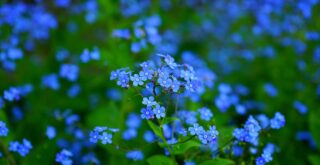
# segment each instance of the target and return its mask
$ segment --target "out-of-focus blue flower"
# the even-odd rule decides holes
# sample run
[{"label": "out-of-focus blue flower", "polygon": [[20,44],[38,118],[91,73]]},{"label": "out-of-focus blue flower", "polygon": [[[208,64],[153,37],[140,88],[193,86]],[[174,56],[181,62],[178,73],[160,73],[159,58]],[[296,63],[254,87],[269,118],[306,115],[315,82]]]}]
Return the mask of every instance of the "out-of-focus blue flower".
[{"label": "out-of-focus blue flower", "polygon": [[63,165],[72,165],[73,163],[72,159],[71,159],[73,155],[69,150],[63,149],[63,150],[56,154],[56,156],[55,160],[57,163],[61,163]]},{"label": "out-of-focus blue flower", "polygon": [[299,110],[297,111],[301,114],[306,114],[308,111],[308,107],[307,109],[306,105],[299,101],[294,101],[293,105],[296,110]]},{"label": "out-of-focus blue flower", "polygon": [[209,109],[205,107],[198,109],[198,111],[200,114],[200,118],[206,121],[210,121],[213,115],[213,114],[210,109]]},{"label": "out-of-focus blue flower", "polygon": [[61,66],[60,71],[59,73],[62,78],[66,78],[67,80],[72,81],[72,82],[77,80],[78,78],[79,71],[79,67],[77,65],[73,64],[64,64],[62,65]]},{"label": "out-of-focus blue flower", "polygon": [[0,95],[0,109],[4,107],[5,103],[2,97]]},{"label": "out-of-focus blue flower", "polygon": [[94,48],[91,52],[87,49],[86,48],[80,56],[80,59],[82,63],[86,63],[92,60],[99,60],[100,58],[100,52],[98,48]]},{"label": "out-of-focus blue flower", "polygon": [[46,135],[49,139],[53,139],[56,135],[56,129],[52,126],[48,126],[46,130]]},{"label": "out-of-focus blue flower", "polygon": [[60,84],[58,78],[59,77],[55,74],[48,74],[50,75],[46,75],[42,77],[42,86],[50,88],[54,90],[58,90],[60,88]]},{"label": "out-of-focus blue flower", "polygon": [[24,114],[21,108],[17,106],[14,106],[12,109],[13,119],[16,121],[18,121],[22,119],[24,115]]},{"label": "out-of-focus blue flower", "polygon": [[64,8],[69,6],[70,4],[70,0],[55,0],[55,4],[57,7],[61,7]]},{"label": "out-of-focus blue flower", "polygon": [[[117,132],[120,130],[113,128],[110,128],[97,126],[94,130],[90,131],[89,137],[90,135],[89,141],[92,143],[97,143],[100,139],[102,144],[110,144],[112,143],[112,132]],[[111,132],[111,133],[108,133],[107,131]]]},{"label": "out-of-focus blue flower", "polygon": [[21,156],[25,157],[29,152],[32,148],[32,146],[30,142],[31,141],[26,140],[28,139],[23,139],[22,143],[16,142],[18,141],[13,141],[9,143],[9,151],[16,152],[20,154],[20,156]]},{"label": "out-of-focus blue flower", "polygon": [[14,101],[18,101],[20,98],[20,94],[21,94],[19,90],[17,89],[19,88],[13,87],[9,88],[9,89],[4,91],[4,96],[3,96],[5,100],[6,98],[6,100],[11,102]]},{"label": "out-of-focus blue flower", "polygon": [[274,129],[278,129],[282,128],[285,124],[286,120],[285,122],[285,118],[280,112],[276,112],[275,116],[270,121],[270,127]]},{"label": "out-of-focus blue flower", "polygon": [[122,135],[123,139],[128,140],[130,140],[136,137],[137,136],[137,132],[136,129],[130,128],[126,130],[125,130]]},{"label": "out-of-focus blue flower", "polygon": [[144,157],[143,153],[139,150],[132,150],[134,151],[130,151],[126,153],[126,157],[129,159],[134,160],[143,160],[144,158]]},{"label": "out-of-focus blue flower", "polygon": [[153,96],[148,97],[150,98],[144,97],[142,103],[143,104],[147,106],[151,106],[149,107],[157,105],[157,102],[155,101]]},{"label": "out-of-focus blue flower", "polygon": [[69,88],[67,92],[68,96],[72,98],[76,97],[80,92],[81,90],[81,88],[79,84],[75,84]]},{"label": "out-of-focus blue flower", "polygon": [[304,141],[308,142],[310,147],[314,149],[316,148],[316,143],[311,134],[309,131],[300,131],[296,133],[296,139],[299,141]]},{"label": "out-of-focus blue flower", "polygon": [[118,38],[129,39],[131,35],[130,32],[130,30],[128,29],[115,29],[114,31],[113,29],[112,36]]},{"label": "out-of-focus blue flower", "polygon": [[9,132],[9,130],[6,125],[7,124],[2,121],[0,121],[0,136],[7,136],[8,132]]},{"label": "out-of-focus blue flower", "polygon": [[148,143],[151,143],[155,141],[156,138],[153,132],[148,130],[148,131],[145,132],[143,138],[144,136],[144,140]]},{"label": "out-of-focus blue flower", "polygon": [[268,127],[269,125],[269,119],[266,115],[262,114],[258,115],[256,117],[259,121],[262,128],[264,129]]},{"label": "out-of-focus blue flower", "polygon": [[278,91],[276,87],[270,83],[267,83],[264,85],[264,89],[267,94],[271,97],[274,97],[278,95]]},{"label": "out-of-focus blue flower", "polygon": [[131,128],[135,128],[136,130],[136,128],[140,127],[141,123],[141,118],[139,117],[140,116],[134,113],[130,113],[127,119],[126,123],[127,127]]},{"label": "out-of-focus blue flower", "polygon": [[235,145],[232,147],[232,151],[233,155],[237,157],[242,156],[243,152],[243,147],[237,146],[239,145]]},{"label": "out-of-focus blue flower", "polygon": [[245,106],[239,104],[235,106],[236,112],[241,115],[247,114],[246,113],[247,110]]}]

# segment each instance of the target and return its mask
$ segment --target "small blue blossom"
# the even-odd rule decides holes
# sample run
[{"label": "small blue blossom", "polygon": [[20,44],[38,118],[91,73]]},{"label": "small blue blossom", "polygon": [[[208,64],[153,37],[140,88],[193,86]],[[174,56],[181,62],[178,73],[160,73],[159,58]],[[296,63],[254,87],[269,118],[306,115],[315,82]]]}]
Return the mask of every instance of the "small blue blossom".
[{"label": "small blue blossom", "polygon": [[23,141],[24,142],[20,143],[16,141],[13,141],[9,143],[9,151],[17,152],[21,155],[19,156],[25,157],[29,152],[31,148],[32,150],[32,146],[31,144],[27,139],[23,139]]},{"label": "small blue blossom", "polygon": [[153,106],[157,105],[157,102],[155,101],[153,96],[148,97],[150,98],[144,97],[142,103],[147,106]]},{"label": "small blue blossom", "polygon": [[42,77],[42,86],[47,87],[54,90],[58,90],[60,88],[60,84],[58,78],[59,77],[55,74],[48,74],[50,75],[46,75]]},{"label": "small blue blossom", "polygon": [[4,96],[3,96],[5,100],[6,98],[6,100],[11,102],[14,101],[18,101],[20,98],[20,90],[19,92],[18,88],[14,87],[13,87],[9,88],[10,89],[4,91]]},{"label": "small blue blossom", "polygon": [[147,131],[143,134],[145,135],[143,136],[145,141],[148,143],[150,143],[154,142],[154,141],[156,138],[153,132],[151,131]]},{"label": "small blue blossom", "polygon": [[143,85],[143,81],[141,77],[137,74],[134,74],[134,75],[130,77],[130,79],[133,83],[133,86],[136,86],[141,85],[139,86]]},{"label": "small blue blossom", "polygon": [[210,109],[209,109],[205,107],[201,108],[197,111],[200,113],[200,118],[206,121],[210,121],[213,115]]},{"label": "small blue blossom", "polygon": [[169,88],[172,84],[172,80],[168,77],[160,76],[162,77],[159,77],[157,81],[162,87]]},{"label": "small blue blossom", "polygon": [[0,136],[7,136],[8,132],[9,132],[9,130],[6,125],[7,124],[2,121],[0,121]]},{"label": "small blue blossom", "polygon": [[134,151],[130,151],[126,153],[126,157],[129,159],[134,160],[143,160],[144,158],[144,157],[143,153],[139,150],[132,150]]},{"label": "small blue blossom", "polygon": [[145,107],[147,108],[142,108],[141,111],[141,118],[144,119],[153,119],[154,117],[154,113],[151,107]]},{"label": "small blue blossom", "polygon": [[62,151],[56,154],[56,156],[55,160],[57,163],[61,163],[63,165],[72,165],[73,163],[72,159],[70,158],[74,155],[71,152],[65,149],[62,150]]},{"label": "small blue blossom", "polygon": [[270,121],[270,127],[274,129],[278,129],[282,128],[285,124],[286,120],[285,122],[285,118],[280,112],[276,112],[275,116]]},{"label": "small blue blossom", "polygon": [[165,108],[157,104],[155,108],[153,110],[154,113],[157,118],[160,119],[161,117],[165,117]]},{"label": "small blue blossom", "polygon": [[308,107],[307,109],[306,105],[299,101],[295,101],[293,105],[296,110],[299,110],[297,111],[301,114],[306,114],[308,111]]},{"label": "small blue blossom", "polygon": [[131,128],[135,128],[136,130],[136,128],[140,127],[141,123],[141,118],[139,117],[140,116],[134,113],[130,113],[127,119],[126,123],[127,127]]},{"label": "small blue blossom", "polygon": [[118,85],[124,88],[128,88],[129,86],[129,73],[125,72],[126,71],[121,71],[119,74],[117,84]]},{"label": "small blue blossom", "polygon": [[176,79],[174,79],[171,85],[171,87],[172,91],[176,93],[177,92],[179,91],[181,85],[180,81],[179,81]]},{"label": "small blue blossom", "polygon": [[140,77],[143,81],[150,80],[152,79],[154,75],[154,71],[149,69],[145,69],[139,72]]},{"label": "small blue blossom", "polygon": [[106,143],[111,144],[112,142],[112,134],[109,134],[105,132],[103,132],[102,135],[99,136],[100,141],[101,139],[102,144],[108,144]]},{"label": "small blue blossom", "polygon": [[136,129],[130,128],[126,130],[125,130],[122,135],[123,139],[128,140],[130,140],[136,137],[137,136],[137,132]]},{"label": "small blue blossom", "polygon": [[53,139],[56,135],[56,129],[52,126],[48,126],[46,130],[46,134],[49,139]]},{"label": "small blue blossom", "polygon": [[67,80],[72,81],[72,82],[77,80],[78,78],[79,71],[79,67],[77,65],[73,64],[64,64],[62,65],[61,66],[60,71],[59,73],[62,78],[66,78]]},{"label": "small blue blossom", "polygon": [[196,123],[194,124],[193,125],[193,126],[188,128],[188,132],[189,131],[191,135],[198,135],[205,130],[203,128],[202,126],[198,126],[200,125]]}]

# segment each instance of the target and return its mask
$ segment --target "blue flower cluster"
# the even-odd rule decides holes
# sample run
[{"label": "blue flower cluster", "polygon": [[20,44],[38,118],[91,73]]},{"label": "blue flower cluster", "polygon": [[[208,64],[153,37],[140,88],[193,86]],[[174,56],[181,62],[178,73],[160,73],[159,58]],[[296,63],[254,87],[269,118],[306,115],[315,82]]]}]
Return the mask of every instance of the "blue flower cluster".
[{"label": "blue flower cluster", "polygon": [[[100,139],[102,144],[111,144],[112,142],[112,133],[116,132],[120,131],[118,129],[103,127],[98,127],[100,126],[96,127],[95,128],[95,129],[90,132],[90,142],[95,143],[97,143]],[[107,131],[111,132],[111,133],[105,132]]]},{"label": "blue flower cluster", "polygon": [[[261,123],[262,126],[260,126],[259,122],[252,116],[249,117],[244,126],[244,128],[236,128],[233,133],[233,135],[237,140],[247,142],[257,146],[259,142],[258,141],[259,135],[262,129],[267,129],[268,124],[269,122],[270,124],[270,128],[274,129],[278,129],[282,128],[285,124],[285,119],[283,115],[279,112],[277,112],[274,117],[275,118],[270,119],[268,123],[268,117],[259,115],[258,118],[260,119]],[[267,121],[267,125],[266,123]]]},{"label": "blue flower cluster", "polygon": [[16,152],[20,154],[20,155],[24,157],[29,153],[32,148],[32,144],[27,139],[23,139],[22,143],[17,142],[19,141],[14,141],[10,142],[9,147],[9,151]]},{"label": "blue flower cluster", "polygon": [[63,165],[72,165],[73,163],[72,159],[70,158],[74,155],[69,151],[64,149],[62,151],[56,154],[56,156],[55,160],[57,163],[61,163]]}]

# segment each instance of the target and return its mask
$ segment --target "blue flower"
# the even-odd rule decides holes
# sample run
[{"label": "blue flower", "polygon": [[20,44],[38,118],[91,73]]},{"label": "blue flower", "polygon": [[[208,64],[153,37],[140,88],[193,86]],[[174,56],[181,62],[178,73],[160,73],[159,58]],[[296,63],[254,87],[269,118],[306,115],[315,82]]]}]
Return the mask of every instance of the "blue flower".
[{"label": "blue flower", "polygon": [[55,74],[48,74],[50,75],[46,75],[42,77],[42,84],[45,88],[46,87],[50,88],[54,90],[58,90],[60,88],[60,84],[58,78],[59,77]]},{"label": "blue flower", "polygon": [[141,77],[137,74],[134,74],[134,75],[130,77],[131,81],[132,81],[134,86],[143,85],[143,81]]},{"label": "blue flower", "polygon": [[282,128],[285,124],[285,118],[280,112],[276,112],[275,116],[270,121],[270,127],[274,129],[278,129]]},{"label": "blue flower", "polygon": [[9,131],[7,127],[6,128],[6,123],[5,123],[2,121],[0,121],[0,136],[7,136],[7,135]]},{"label": "blue flower", "polygon": [[62,78],[66,78],[67,80],[72,81],[72,82],[77,80],[79,72],[79,67],[77,65],[73,64],[65,64],[61,65],[60,71],[59,73]]},{"label": "blue flower", "polygon": [[121,71],[119,74],[117,84],[118,85],[124,88],[128,88],[129,86],[129,74],[124,71]]},{"label": "blue flower", "polygon": [[147,106],[152,106],[157,105],[157,102],[155,101],[153,96],[148,97],[150,98],[144,97],[142,103]]},{"label": "blue flower", "polygon": [[128,140],[130,140],[136,137],[137,136],[137,132],[136,129],[132,128],[128,128],[130,129],[125,130],[122,135],[123,139]]},{"label": "blue flower", "polygon": [[18,101],[20,98],[20,90],[19,92],[18,88],[14,87],[13,87],[9,88],[10,89],[4,91],[4,99],[6,99],[6,100],[11,102],[15,100],[16,101]]},{"label": "blue flower", "polygon": [[188,132],[189,131],[191,135],[198,135],[205,130],[203,128],[202,126],[198,126],[200,125],[196,123],[194,124],[193,125],[193,126],[188,128]]},{"label": "blue flower", "polygon": [[200,118],[206,121],[210,121],[213,115],[210,109],[209,109],[205,107],[201,108],[197,111],[200,113]]},{"label": "blue flower", "polygon": [[99,136],[100,141],[101,139],[102,144],[108,144],[106,143],[111,144],[112,142],[112,134],[109,134],[105,132],[103,132],[102,135]]},{"label": "blue flower", "polygon": [[120,70],[115,70],[117,71],[112,71],[110,76],[110,80],[113,80],[118,78],[120,74]]},{"label": "blue flower", "polygon": [[150,80],[153,78],[154,72],[154,71],[149,69],[145,69],[141,71],[140,70],[139,74],[141,78],[143,81]]},{"label": "blue flower", "polygon": [[154,113],[159,120],[161,117],[165,117],[165,108],[157,104],[155,108],[153,110]]},{"label": "blue flower", "polygon": [[251,116],[250,115],[244,126],[244,128],[236,128],[233,133],[233,136],[240,141],[243,141],[251,143],[255,145],[258,143],[258,137],[261,130],[261,128],[258,122]]},{"label": "blue flower", "polygon": [[61,163],[63,165],[72,165],[73,163],[72,159],[70,158],[74,155],[71,152],[65,149],[62,150],[62,151],[56,154],[56,156],[55,160],[57,163]]},{"label": "blue flower", "polygon": [[159,77],[157,81],[162,87],[169,88],[172,84],[172,80],[168,77]]},{"label": "blue flower", "polygon": [[147,108],[142,108],[141,111],[141,118],[144,119],[153,119],[154,117],[154,112],[153,112],[151,107],[145,107]]},{"label": "blue flower", "polygon": [[126,157],[129,159],[134,160],[143,160],[144,158],[144,157],[143,153],[139,150],[132,150],[134,151],[130,151],[126,153]]},{"label": "blue flower", "polygon": [[171,88],[173,92],[178,92],[180,88],[181,83],[179,83],[181,82],[176,79],[175,78],[171,84]]},{"label": "blue flower", "polygon": [[177,66],[178,65],[174,62],[174,58],[169,55],[165,55],[159,54],[159,56],[163,57],[165,62],[166,62],[166,63],[171,69],[175,69]]},{"label": "blue flower", "polygon": [[140,116],[134,113],[130,113],[127,119],[126,123],[127,127],[132,128],[136,128],[140,127],[141,123],[141,118],[139,117]]},{"label": "blue flower", "polygon": [[90,140],[89,138],[90,142],[94,143],[97,143],[99,139],[99,132],[97,131],[91,131],[89,137],[90,135]]},{"label": "blue flower", "polygon": [[301,102],[299,101],[295,101],[293,105],[296,110],[299,110],[297,111],[301,114],[306,114],[308,112],[308,108]]},{"label": "blue flower", "polygon": [[265,159],[262,157],[258,157],[256,160],[256,165],[265,165],[266,163]]},{"label": "blue flower", "polygon": [[13,141],[9,143],[9,151],[18,152],[20,155],[21,156],[25,157],[29,152],[32,147],[31,143],[26,139],[25,140],[24,138],[22,143],[16,142],[18,141]]},{"label": "blue flower", "polygon": [[211,136],[208,132],[204,131],[201,131],[198,135],[199,140],[204,144],[208,144],[209,143],[213,140]]},{"label": "blue flower", "polygon": [[53,139],[56,135],[56,129],[52,126],[48,126],[46,130],[46,134],[49,139]]},{"label": "blue flower", "polygon": [[145,135],[143,136],[145,141],[148,143],[150,143],[154,142],[154,141],[156,138],[153,132],[151,131],[147,131],[143,134]]}]

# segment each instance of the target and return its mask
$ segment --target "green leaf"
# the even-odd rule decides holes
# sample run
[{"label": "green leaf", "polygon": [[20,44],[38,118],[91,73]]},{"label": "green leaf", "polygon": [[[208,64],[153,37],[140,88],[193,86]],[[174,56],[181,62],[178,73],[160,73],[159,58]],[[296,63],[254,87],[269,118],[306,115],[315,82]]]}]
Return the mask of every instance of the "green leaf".
[{"label": "green leaf", "polygon": [[173,154],[182,154],[186,152],[190,149],[193,148],[200,147],[201,144],[198,142],[194,140],[190,140],[184,143],[178,144],[177,144],[173,146]]},{"label": "green leaf", "polygon": [[148,164],[153,165],[176,165],[175,161],[174,161],[171,159],[165,156],[161,155],[155,155],[147,159]]},{"label": "green leaf", "polygon": [[316,143],[318,148],[320,149],[320,130],[319,132],[320,124],[320,119],[319,121],[320,112],[319,110],[315,110],[310,112],[309,119],[310,131]]},{"label": "green leaf", "polygon": [[208,160],[206,161],[201,163],[200,165],[233,165],[236,163],[232,161],[232,160],[220,158],[216,158],[218,159]]},{"label": "green leaf", "polygon": [[319,165],[320,163],[320,156],[318,155],[309,155],[308,158],[312,165]]},{"label": "green leaf", "polygon": [[149,120],[147,121],[149,126],[150,126],[154,133],[164,141],[165,141],[165,139],[162,133],[161,128],[153,123],[153,122]]}]

